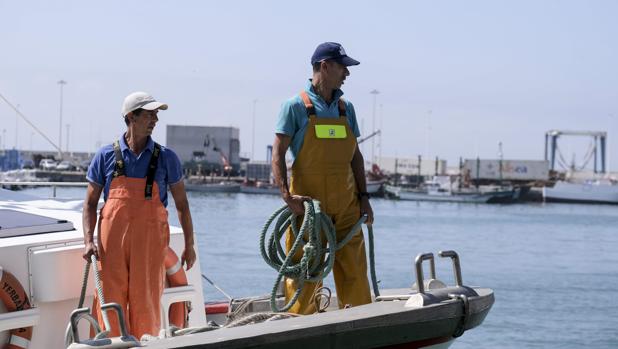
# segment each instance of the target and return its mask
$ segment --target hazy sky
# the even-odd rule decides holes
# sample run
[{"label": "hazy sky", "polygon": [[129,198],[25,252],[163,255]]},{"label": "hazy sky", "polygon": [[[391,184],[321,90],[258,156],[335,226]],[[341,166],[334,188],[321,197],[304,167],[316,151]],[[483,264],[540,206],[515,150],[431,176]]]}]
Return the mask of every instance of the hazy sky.
[{"label": "hazy sky", "polygon": [[[65,79],[63,124],[70,124],[70,150],[94,151],[97,143],[109,143],[123,132],[125,126],[119,113],[123,97],[134,90],[146,90],[171,107],[162,113],[154,137],[164,144],[166,124],[233,126],[240,128],[242,154],[252,154],[252,111],[255,102],[255,159],[265,159],[265,147],[273,140],[273,129],[281,102],[301,90],[311,72],[309,61],[316,45],[324,41],[342,42],[348,54],[362,63],[350,69],[351,74],[343,88],[346,97],[354,103],[364,135],[372,129],[373,96],[368,92],[378,88],[376,125],[383,124],[382,156],[439,156],[455,166],[458,157],[497,158],[499,140],[506,159],[543,159],[544,134],[548,129],[603,130],[609,132],[611,168],[618,168],[618,69],[618,1],[315,1],[311,2],[273,1],[0,1],[0,92],[57,143],[59,123],[59,79]],[[0,115],[6,148],[53,149],[21,120],[16,124],[16,114],[0,101]],[[561,142],[564,158],[581,160],[588,149],[589,139]],[[371,156],[371,141],[364,146],[365,157]],[[63,149],[66,145],[66,129],[63,125]]]}]

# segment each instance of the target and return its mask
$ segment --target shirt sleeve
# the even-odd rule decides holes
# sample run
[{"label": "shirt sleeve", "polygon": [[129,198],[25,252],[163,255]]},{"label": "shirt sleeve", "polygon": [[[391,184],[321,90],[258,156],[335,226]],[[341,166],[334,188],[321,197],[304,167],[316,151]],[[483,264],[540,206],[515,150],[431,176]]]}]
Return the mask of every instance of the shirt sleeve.
[{"label": "shirt sleeve", "polygon": [[356,116],[354,107],[352,103],[348,101],[346,101],[347,110],[349,117],[350,128],[351,128],[356,138],[360,137],[360,132]]},{"label": "shirt sleeve", "polygon": [[287,135],[291,137],[295,134],[298,129],[294,111],[294,97],[284,102],[281,107],[278,117],[275,132],[278,133]]},{"label": "shirt sleeve", "polygon": [[88,168],[87,176],[86,177],[88,181],[94,184],[98,185],[102,187],[105,186],[105,164],[103,150],[101,147],[93,158]]},{"label": "shirt sleeve", "polygon": [[165,164],[167,171],[167,181],[168,185],[173,185],[179,182],[183,179],[183,173],[181,161],[175,152],[168,148],[167,147],[164,161],[165,159]]}]

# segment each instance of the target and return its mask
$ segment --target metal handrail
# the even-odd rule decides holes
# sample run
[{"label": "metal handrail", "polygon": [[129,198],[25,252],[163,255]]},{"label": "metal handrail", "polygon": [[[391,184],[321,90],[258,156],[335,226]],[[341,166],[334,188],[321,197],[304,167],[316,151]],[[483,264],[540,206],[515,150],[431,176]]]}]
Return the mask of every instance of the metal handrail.
[{"label": "metal handrail", "polygon": [[40,186],[73,186],[77,187],[82,186],[86,187],[89,182],[47,182],[27,181],[0,181],[0,185],[17,185]]},{"label": "metal handrail", "polygon": [[90,182],[48,182],[26,181],[0,181],[0,186],[29,186],[52,187],[52,197],[55,198],[56,196],[56,187],[87,187]]},{"label": "metal handrail", "polygon": [[436,279],[434,257],[433,253],[425,253],[423,254],[419,254],[415,259],[415,266],[417,282],[418,293],[423,295],[424,291],[424,276],[422,266],[424,260],[430,260],[430,276],[432,279]]},{"label": "metal handrail", "polygon": [[456,286],[459,286],[457,287],[463,286],[462,276],[461,271],[459,258],[458,254],[454,251],[450,250],[446,251],[439,251],[439,256],[443,258],[451,258],[452,262],[454,275]]}]

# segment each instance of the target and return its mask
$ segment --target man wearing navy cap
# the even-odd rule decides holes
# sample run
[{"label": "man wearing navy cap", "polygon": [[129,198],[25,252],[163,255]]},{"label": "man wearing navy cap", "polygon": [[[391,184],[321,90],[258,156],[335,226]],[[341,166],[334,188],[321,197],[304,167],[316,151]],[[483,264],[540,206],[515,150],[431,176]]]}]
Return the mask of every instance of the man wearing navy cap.
[{"label": "man wearing navy cap", "polygon": [[[341,241],[363,214],[368,216],[366,224],[373,224],[373,213],[366,190],[366,183],[363,158],[356,141],[360,134],[353,105],[342,97],[341,86],[350,74],[348,67],[361,63],[348,56],[340,43],[326,42],[319,45],[311,58],[313,76],[301,92],[283,103],[278,119],[273,147],[272,167],[275,180],[280,189],[283,200],[296,215],[304,214],[303,201],[313,199],[320,200],[322,210],[332,218],[337,232],[337,240]],[[339,307],[361,305],[371,303],[364,242],[362,233],[357,235],[336,253],[333,270]],[[309,314],[316,311],[312,296],[319,283],[305,283],[303,290],[290,312]],[[286,302],[291,299],[297,288],[297,281],[288,278],[285,282]],[[289,147],[294,160],[290,182],[288,186],[285,156]],[[286,249],[290,250],[294,240],[289,230],[286,236]],[[298,261],[303,254],[300,250],[293,258]]]}]

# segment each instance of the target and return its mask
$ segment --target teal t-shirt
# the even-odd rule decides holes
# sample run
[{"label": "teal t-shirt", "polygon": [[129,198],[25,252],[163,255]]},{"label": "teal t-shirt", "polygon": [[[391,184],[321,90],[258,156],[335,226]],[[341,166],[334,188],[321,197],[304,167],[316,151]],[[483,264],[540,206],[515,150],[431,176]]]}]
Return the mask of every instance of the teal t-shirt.
[{"label": "teal t-shirt", "polygon": [[[308,112],[299,94],[298,94],[283,103],[279,114],[275,132],[280,134],[284,134],[292,137],[290,149],[293,159],[297,157],[303,144],[308,122]],[[343,93],[339,88],[334,92],[334,100],[329,104],[320,96],[314,90],[310,78],[305,87],[305,89],[314,106],[316,112],[316,116],[322,118],[339,118],[338,102]],[[360,137],[360,133],[353,104],[346,99],[344,99],[346,114],[350,128],[356,137]]]}]

